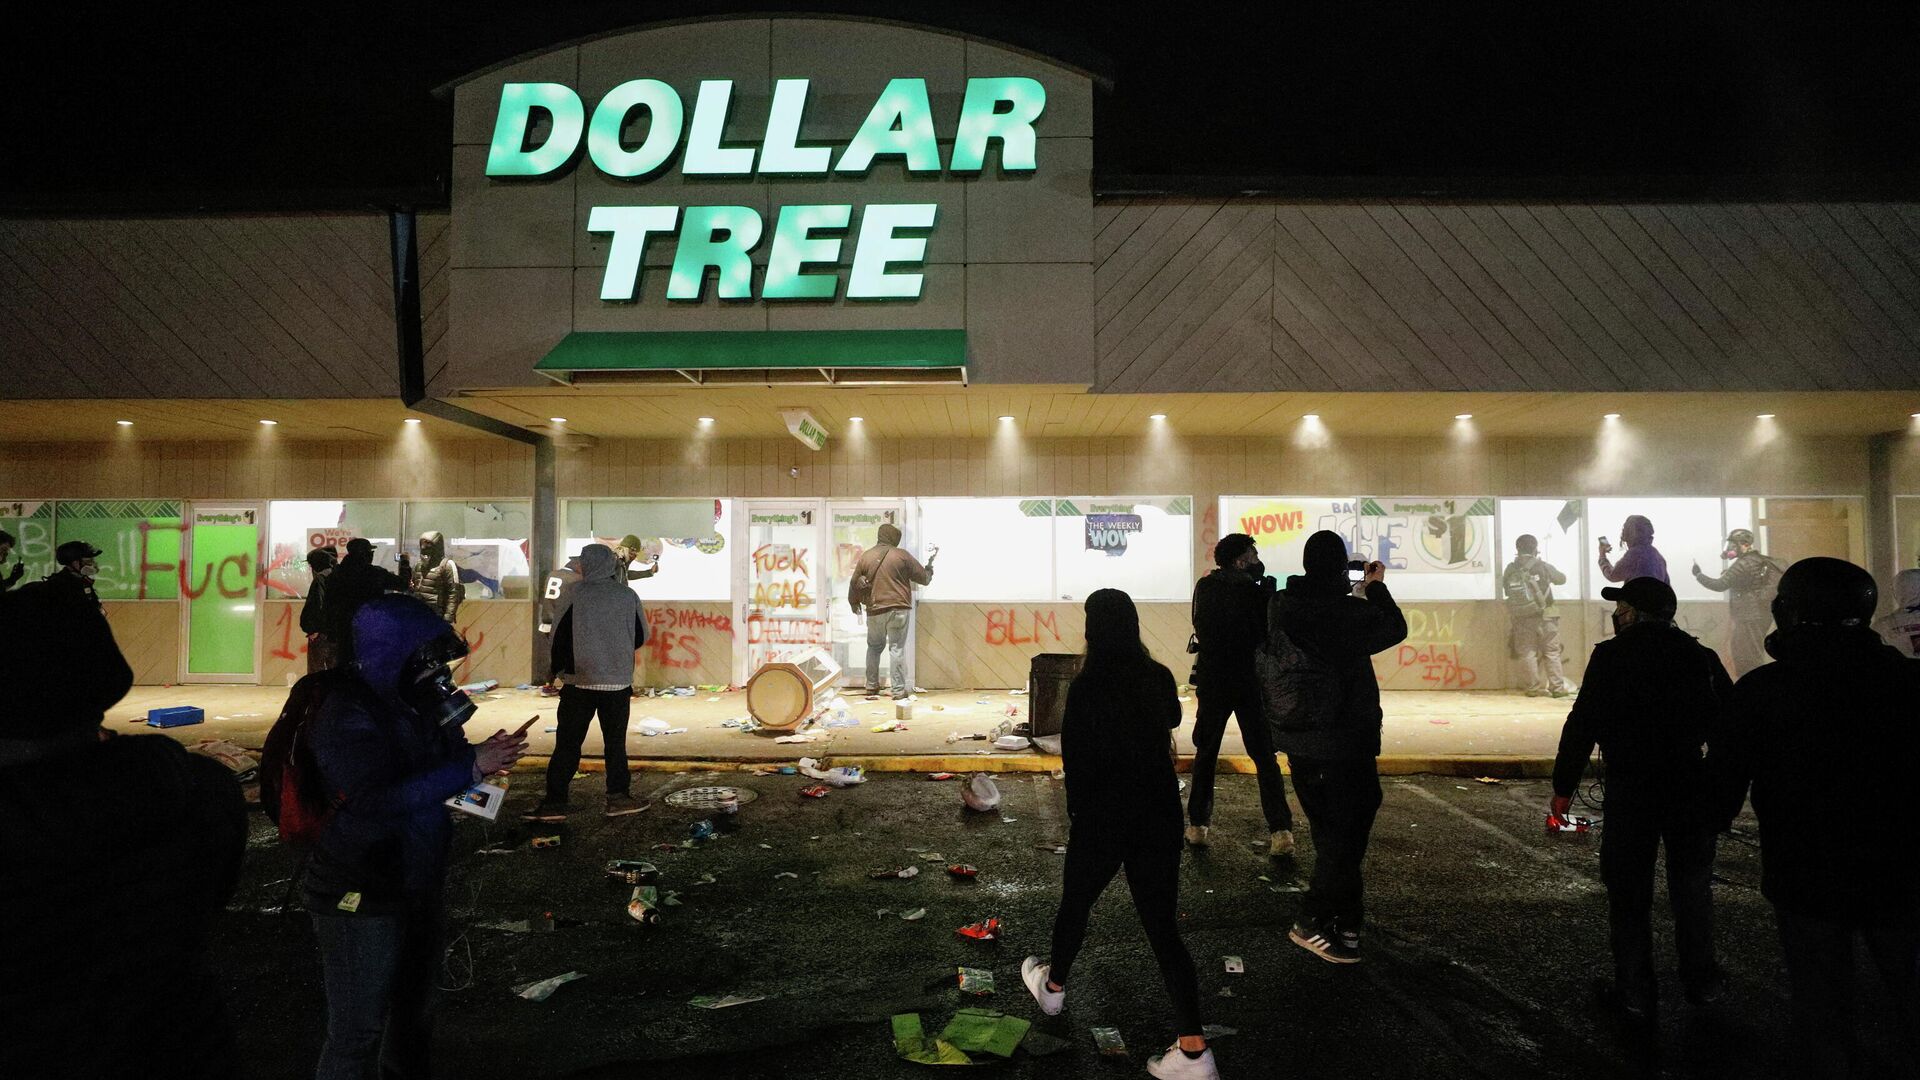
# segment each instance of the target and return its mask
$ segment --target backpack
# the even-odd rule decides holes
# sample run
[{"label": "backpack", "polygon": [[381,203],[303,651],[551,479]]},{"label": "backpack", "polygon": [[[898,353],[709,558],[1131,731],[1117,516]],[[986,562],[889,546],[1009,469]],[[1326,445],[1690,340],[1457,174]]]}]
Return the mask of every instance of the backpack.
[{"label": "backpack", "polygon": [[1264,717],[1276,741],[1290,734],[1327,731],[1339,725],[1343,694],[1337,673],[1323,659],[1299,646],[1280,626],[1273,614],[1278,605],[1270,602],[1267,640],[1255,653],[1256,672],[1261,686]]},{"label": "backpack", "polygon": [[282,842],[305,845],[315,840],[324,828],[334,809],[305,738],[306,726],[329,695],[340,685],[344,673],[336,669],[309,674],[294,684],[282,712],[269,732],[262,751],[259,775],[261,806],[267,817],[277,825]]}]

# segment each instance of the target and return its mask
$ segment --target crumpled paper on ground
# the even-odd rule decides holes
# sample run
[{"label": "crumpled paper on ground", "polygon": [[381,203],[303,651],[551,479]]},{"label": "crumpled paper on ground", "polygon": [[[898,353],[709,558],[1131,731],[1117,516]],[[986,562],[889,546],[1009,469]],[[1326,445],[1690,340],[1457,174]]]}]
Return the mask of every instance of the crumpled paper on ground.
[{"label": "crumpled paper on ground", "polygon": [[926,1065],[971,1065],[972,1061],[965,1053],[942,1039],[932,1039],[926,1036],[918,1013],[905,1013],[892,1016],[891,1025],[897,1055],[903,1060]]}]

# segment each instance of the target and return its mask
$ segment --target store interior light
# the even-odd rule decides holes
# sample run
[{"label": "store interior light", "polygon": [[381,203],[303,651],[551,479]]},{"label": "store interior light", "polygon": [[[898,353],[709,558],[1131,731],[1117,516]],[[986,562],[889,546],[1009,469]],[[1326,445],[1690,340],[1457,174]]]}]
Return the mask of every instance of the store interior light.
[{"label": "store interior light", "polygon": [[1460,414],[1456,414],[1453,418],[1457,421],[1464,421],[1471,420],[1474,415],[1470,413],[1464,413]]},{"label": "store interior light", "polygon": [[422,422],[420,418],[414,417],[409,417],[404,419],[403,423],[410,425],[417,425]]},{"label": "store interior light", "polygon": [[549,422],[555,424],[564,424],[567,422],[567,418],[563,417],[559,417],[549,417]]},{"label": "store interior light", "polygon": [[1756,419],[1763,420],[1771,420],[1775,418],[1775,413],[1762,413],[1756,415]]},{"label": "store interior light", "polygon": [[278,426],[278,421],[271,419],[262,419],[258,421],[261,426]]},{"label": "store interior light", "polygon": [[1149,415],[1149,419],[1153,421],[1162,421],[1166,420],[1168,414],[1156,412]]},{"label": "store interior light", "polygon": [[850,423],[858,424],[864,422],[864,418],[860,416],[852,416],[848,418]]},{"label": "store interior light", "polygon": [[1621,418],[1621,414],[1617,413],[1608,413],[1603,415],[1603,419],[1608,420],[1617,420]]},{"label": "store interior light", "polygon": [[116,421],[117,426],[124,427],[129,427],[133,426],[133,421],[122,419]]},{"label": "store interior light", "polygon": [[1320,418],[1317,413],[1309,413],[1303,415],[1302,419],[1306,421],[1318,421]]},{"label": "store interior light", "polygon": [[702,416],[697,418],[699,424],[704,425],[710,425],[714,423],[715,419],[709,416]]},{"label": "store interior light", "polygon": [[1011,422],[1015,420],[1014,416],[1010,414],[1005,414],[998,417],[999,422]]}]

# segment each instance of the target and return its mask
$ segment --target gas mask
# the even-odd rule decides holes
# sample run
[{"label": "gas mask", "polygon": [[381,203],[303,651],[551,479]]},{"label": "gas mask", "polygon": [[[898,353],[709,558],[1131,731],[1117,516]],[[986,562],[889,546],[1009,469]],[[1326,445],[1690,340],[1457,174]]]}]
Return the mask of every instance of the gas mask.
[{"label": "gas mask", "polygon": [[469,654],[468,645],[457,635],[449,633],[431,641],[416,651],[402,668],[399,686],[401,699],[421,716],[441,726],[462,724],[477,711],[477,705],[452,681],[451,665]]}]

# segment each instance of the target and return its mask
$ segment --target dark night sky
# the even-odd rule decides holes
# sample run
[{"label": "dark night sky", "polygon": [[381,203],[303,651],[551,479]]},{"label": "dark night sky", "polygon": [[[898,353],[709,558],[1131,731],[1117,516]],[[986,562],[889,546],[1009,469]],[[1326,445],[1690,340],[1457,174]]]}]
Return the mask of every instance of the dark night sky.
[{"label": "dark night sky", "polygon": [[1883,11],[1823,4],[1791,9],[1705,4],[1480,7],[1412,4],[1104,5],[981,2],[938,4],[497,3],[173,9],[160,4],[132,11],[71,2],[35,6],[16,26],[4,78],[10,140],[0,206],[35,208],[263,208],[445,203],[450,106],[428,92],[459,74],[563,41],[651,21],[739,10],[813,10],[880,14],[968,31],[1079,62],[1113,81],[1097,102],[1097,185],[1102,191],[1255,189],[1310,194],[1449,194],[1465,196],[1912,197],[1920,176],[1920,18],[1909,5]]}]

